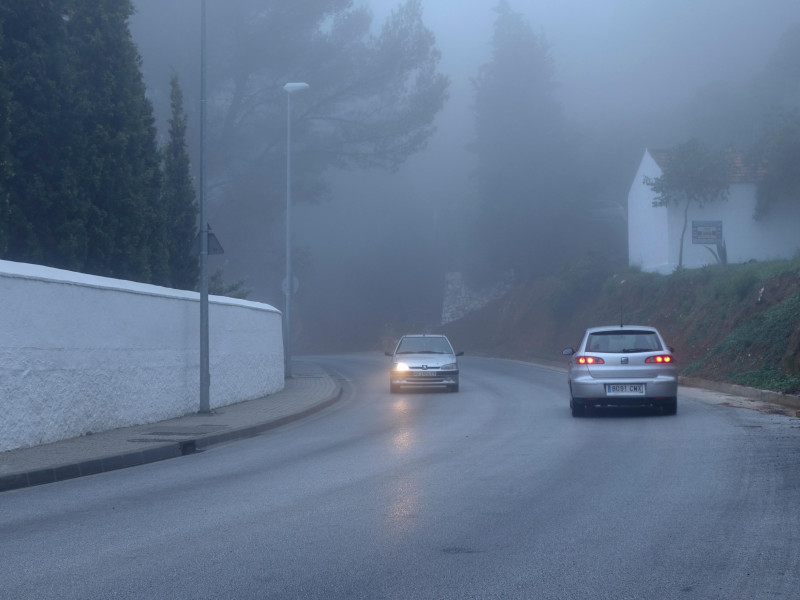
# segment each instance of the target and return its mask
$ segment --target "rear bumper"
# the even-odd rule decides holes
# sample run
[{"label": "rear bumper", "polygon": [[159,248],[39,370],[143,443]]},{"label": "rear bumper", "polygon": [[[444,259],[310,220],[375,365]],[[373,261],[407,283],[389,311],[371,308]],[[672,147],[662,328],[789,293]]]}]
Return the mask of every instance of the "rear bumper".
[{"label": "rear bumper", "polygon": [[[587,404],[596,405],[637,406],[658,404],[667,399],[676,397],[678,386],[677,376],[662,376],[652,379],[637,379],[609,380],[595,379],[588,376],[577,378],[571,381],[571,390],[573,398],[585,400]],[[606,384],[619,384],[622,383],[645,384],[645,395],[627,395],[623,396],[607,395],[606,390]]]}]

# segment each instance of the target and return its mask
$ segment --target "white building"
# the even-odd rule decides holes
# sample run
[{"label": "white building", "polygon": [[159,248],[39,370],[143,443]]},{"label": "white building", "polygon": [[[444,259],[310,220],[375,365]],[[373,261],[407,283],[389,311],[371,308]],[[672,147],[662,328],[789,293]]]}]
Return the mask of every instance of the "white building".
[{"label": "white building", "polygon": [[[684,241],[683,264],[684,268],[695,268],[717,263],[715,256],[709,249],[717,251],[717,245],[693,241],[693,224],[695,235],[720,233],[725,244],[728,263],[742,263],[753,259],[760,260],[789,259],[800,253],[800,203],[777,203],[771,206],[768,214],[759,220],[753,218],[756,202],[756,176],[739,164],[732,175],[727,199],[710,203],[702,207],[691,205],[688,214],[688,225]],[[669,274],[678,267],[681,233],[684,223],[684,205],[675,203],[660,207],[653,207],[655,192],[644,182],[645,176],[654,179],[662,176],[668,153],[646,149],[628,194],[628,242],[629,264],[645,271]]]}]

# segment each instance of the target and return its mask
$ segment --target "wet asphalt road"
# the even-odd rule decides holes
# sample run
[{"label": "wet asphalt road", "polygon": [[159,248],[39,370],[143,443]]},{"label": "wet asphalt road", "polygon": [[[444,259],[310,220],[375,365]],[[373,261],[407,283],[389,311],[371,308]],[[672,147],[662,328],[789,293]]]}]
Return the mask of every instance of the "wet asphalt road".
[{"label": "wet asphalt road", "polygon": [[365,354],[314,358],[345,380],[343,400],[318,414],[266,434],[177,459],[0,495],[0,600],[51,599],[168,598],[172,599],[359,598],[704,599],[797,599],[800,586],[800,419],[698,402],[681,395],[675,418],[646,411],[608,411],[579,420],[569,416],[564,373],[519,363],[464,357],[460,392],[388,393],[385,356]]}]

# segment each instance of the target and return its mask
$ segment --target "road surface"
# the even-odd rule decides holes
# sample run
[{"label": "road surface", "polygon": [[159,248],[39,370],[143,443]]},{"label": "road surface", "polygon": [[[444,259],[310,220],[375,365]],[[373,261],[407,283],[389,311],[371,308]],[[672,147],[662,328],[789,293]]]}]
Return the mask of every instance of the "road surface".
[{"label": "road surface", "polygon": [[570,417],[564,373],[522,363],[470,357],[461,360],[461,391],[388,394],[388,358],[370,353],[313,358],[345,381],[342,401],[312,417],[252,438],[177,459],[0,495],[0,600],[147,598],[192,599],[463,599],[467,598],[796,600],[800,595],[800,419],[680,398],[677,417],[644,411],[610,411],[579,419]]}]

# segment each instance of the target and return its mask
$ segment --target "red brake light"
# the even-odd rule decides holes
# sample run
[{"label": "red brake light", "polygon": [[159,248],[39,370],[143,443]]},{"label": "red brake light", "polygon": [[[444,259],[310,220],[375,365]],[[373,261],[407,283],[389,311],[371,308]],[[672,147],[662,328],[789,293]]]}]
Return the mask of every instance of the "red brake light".
[{"label": "red brake light", "polygon": [[669,355],[659,355],[655,356],[651,356],[646,359],[644,363],[655,363],[662,364],[669,363],[673,362],[673,357]]},{"label": "red brake light", "polygon": [[600,364],[604,364],[604,360],[600,357],[586,356],[580,356],[575,359],[578,364],[585,365]]}]

